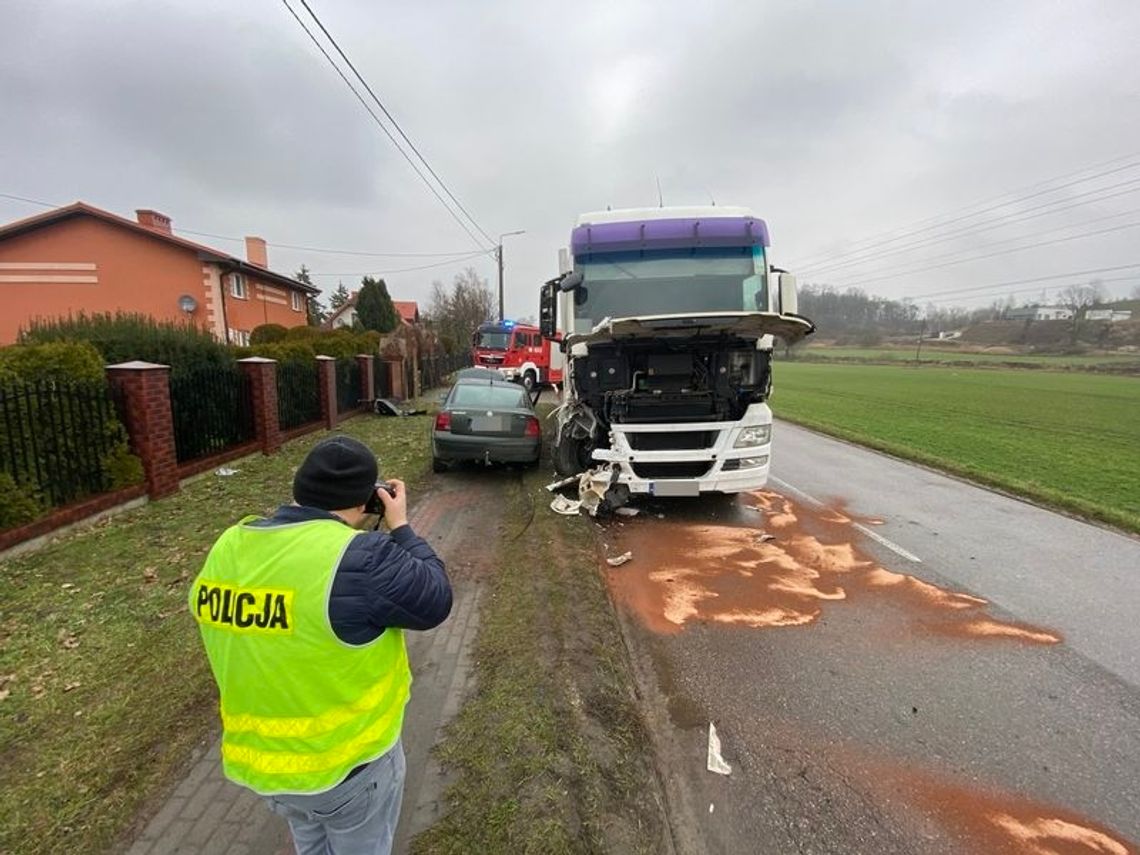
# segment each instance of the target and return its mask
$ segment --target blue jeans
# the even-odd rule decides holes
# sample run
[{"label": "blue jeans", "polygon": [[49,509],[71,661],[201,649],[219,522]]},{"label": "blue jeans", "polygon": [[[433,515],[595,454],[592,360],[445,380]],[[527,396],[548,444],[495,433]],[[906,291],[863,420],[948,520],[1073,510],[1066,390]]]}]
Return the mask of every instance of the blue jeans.
[{"label": "blue jeans", "polygon": [[266,797],[270,810],[287,818],[298,855],[389,855],[400,811],[406,766],[402,743],[398,741],[394,747],[356,774],[326,792],[311,795],[293,794]]}]

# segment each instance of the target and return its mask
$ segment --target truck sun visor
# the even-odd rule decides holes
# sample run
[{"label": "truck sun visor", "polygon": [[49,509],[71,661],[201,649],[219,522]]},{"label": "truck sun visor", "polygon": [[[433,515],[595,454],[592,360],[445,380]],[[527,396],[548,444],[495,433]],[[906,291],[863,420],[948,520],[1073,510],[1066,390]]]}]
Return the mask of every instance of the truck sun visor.
[{"label": "truck sun visor", "polygon": [[589,224],[578,226],[572,232],[572,253],[577,256],[593,252],[607,252],[665,248],[758,246],[770,246],[767,226],[763,220],[755,217],[706,217],[651,220]]}]

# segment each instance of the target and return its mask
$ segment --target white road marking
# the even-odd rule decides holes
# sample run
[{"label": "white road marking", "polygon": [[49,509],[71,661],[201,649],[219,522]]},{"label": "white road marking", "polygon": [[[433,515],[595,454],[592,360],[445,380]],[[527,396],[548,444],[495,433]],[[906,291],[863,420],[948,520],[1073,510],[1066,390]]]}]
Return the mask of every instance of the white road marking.
[{"label": "white road marking", "polygon": [[859,523],[853,523],[854,527],[872,539],[904,558],[914,563],[922,563],[921,559],[902,547],[890,540],[880,535],[872,529]]},{"label": "white road marking", "polygon": [[[904,548],[878,533],[869,527],[857,522],[852,522],[853,527],[908,561],[921,564],[922,560],[918,557]],[[795,494],[806,501],[818,507],[826,507],[825,503],[785,481],[770,475],[769,480],[775,483],[785,490]]]}]

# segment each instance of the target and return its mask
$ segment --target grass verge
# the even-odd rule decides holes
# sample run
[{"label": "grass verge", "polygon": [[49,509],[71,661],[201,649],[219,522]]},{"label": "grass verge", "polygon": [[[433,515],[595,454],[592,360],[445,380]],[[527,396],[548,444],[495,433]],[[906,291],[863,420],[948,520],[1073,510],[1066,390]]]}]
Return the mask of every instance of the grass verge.
[{"label": "grass verge", "polygon": [[510,492],[495,573],[484,596],[475,656],[479,688],[458,714],[438,752],[444,763],[458,771],[458,780],[446,793],[450,811],[439,823],[416,838],[411,849],[418,855],[456,855],[474,852],[557,855],[564,853],[660,852],[666,834],[647,734],[630,687],[634,686],[616,618],[598,570],[598,559],[587,519],[559,517],[546,509],[550,496],[542,488],[546,473],[530,472]]},{"label": "grass verge", "polygon": [[774,410],[777,416],[848,440],[929,465],[1048,505],[1140,533],[1140,414],[1140,380],[1102,375],[938,368],[781,363],[778,367]]},{"label": "grass verge", "polygon": [[[209,475],[185,485],[178,495],[112,518],[27,555],[0,562],[0,755],[4,796],[0,806],[0,852],[36,853],[109,851],[150,796],[164,788],[185,763],[192,747],[216,727],[216,693],[195,625],[185,605],[188,586],[210,546],[224,528],[249,513],[267,513],[290,497],[293,471],[310,447],[328,433],[320,432],[290,442],[274,457],[253,456],[229,465],[240,471],[232,477]],[[379,454],[383,474],[421,484],[428,470],[427,419],[359,417],[345,422],[341,430],[369,444]]]}]

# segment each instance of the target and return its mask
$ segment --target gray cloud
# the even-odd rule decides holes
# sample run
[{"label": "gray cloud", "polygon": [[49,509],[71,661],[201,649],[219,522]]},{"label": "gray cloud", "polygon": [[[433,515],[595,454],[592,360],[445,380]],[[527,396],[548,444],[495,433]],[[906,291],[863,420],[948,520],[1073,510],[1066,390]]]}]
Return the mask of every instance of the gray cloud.
[{"label": "gray cloud", "polygon": [[[578,212],[603,207],[655,204],[658,178],[667,203],[746,204],[770,221],[778,262],[809,261],[859,245],[860,239],[1140,148],[1139,6],[1116,2],[1044,5],[1034,0],[955,3],[535,3],[335,4],[313,0],[318,12],[439,172],[490,233],[527,229],[507,244],[508,312],[533,314],[537,284],[555,272],[556,257]],[[230,235],[261,233],[272,242],[402,252],[461,250],[473,246],[382,136],[280,4],[45,1],[0,10],[0,93],[6,130],[0,137],[0,191],[63,202],[78,198],[119,212],[158,206],[179,226]],[[1135,230],[866,285],[891,296],[1137,261]],[[877,270],[914,268],[936,253],[977,254],[1004,239],[1070,223],[1140,207],[1139,194],[859,267],[837,268],[810,281],[857,282]],[[357,274],[417,266],[407,259],[386,261],[276,249],[270,261],[287,272],[302,264],[351,284]],[[387,276],[397,295],[425,300],[432,278],[450,279],[447,267]],[[0,220],[33,213],[29,206],[0,200]],[[485,256],[475,266],[493,280],[493,262]]]}]

